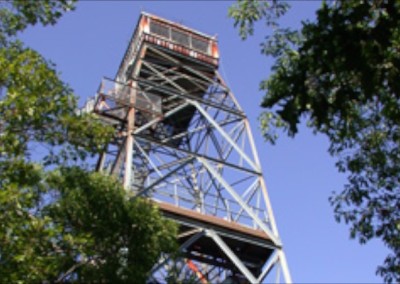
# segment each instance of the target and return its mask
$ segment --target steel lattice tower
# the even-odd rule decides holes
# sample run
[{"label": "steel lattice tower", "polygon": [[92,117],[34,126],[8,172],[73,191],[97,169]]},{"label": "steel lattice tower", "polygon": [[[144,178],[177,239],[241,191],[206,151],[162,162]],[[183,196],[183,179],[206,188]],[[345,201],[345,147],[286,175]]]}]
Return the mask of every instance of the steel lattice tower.
[{"label": "steel lattice tower", "polygon": [[126,189],[137,195],[149,197],[158,205],[163,215],[176,221],[180,225],[179,240],[182,259],[173,261],[165,254],[154,267],[149,278],[149,283],[164,283],[172,271],[177,279],[190,278],[197,283],[239,283],[292,282],[274,218],[256,149],[246,115],[218,72],[218,48],[216,39],[178,24],[143,12],[119,68],[115,79],[103,79],[95,99],[88,102],[86,108],[95,112],[104,122],[114,126],[116,130],[115,138],[99,158],[97,169],[120,178]]}]

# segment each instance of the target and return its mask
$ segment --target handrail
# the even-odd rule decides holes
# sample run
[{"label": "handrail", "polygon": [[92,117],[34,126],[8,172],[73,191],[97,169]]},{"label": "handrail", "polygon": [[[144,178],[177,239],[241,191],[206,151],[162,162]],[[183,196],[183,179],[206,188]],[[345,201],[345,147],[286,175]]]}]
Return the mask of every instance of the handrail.
[{"label": "handrail", "polygon": [[[239,204],[235,200],[224,197],[224,200],[229,203],[229,210],[226,208],[220,205],[211,204],[210,199],[221,198],[214,194],[208,193],[206,197],[203,197],[202,204],[198,204],[198,200],[192,195],[187,192],[177,189],[183,187],[176,184],[169,183],[169,184],[164,183],[153,190],[153,199],[156,199],[162,202],[169,203],[181,208],[184,208],[193,210],[193,206],[197,206],[200,205],[200,212],[204,214],[209,214],[213,216],[223,217],[229,221],[232,221],[248,227],[257,227],[250,216],[243,215],[243,213],[239,210],[233,209],[235,206],[239,208]],[[249,208],[252,209],[255,214],[263,217],[267,216],[265,209],[259,208],[249,205]],[[268,225],[268,219],[262,218],[264,223]]]}]

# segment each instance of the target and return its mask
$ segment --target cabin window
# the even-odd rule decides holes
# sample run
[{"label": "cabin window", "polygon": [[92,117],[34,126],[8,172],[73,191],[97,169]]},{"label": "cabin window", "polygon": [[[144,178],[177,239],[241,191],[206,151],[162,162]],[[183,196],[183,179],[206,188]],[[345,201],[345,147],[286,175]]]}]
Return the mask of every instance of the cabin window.
[{"label": "cabin window", "polygon": [[186,34],[176,30],[172,29],[171,32],[172,40],[178,43],[179,44],[189,47],[190,46],[189,41],[189,36]]},{"label": "cabin window", "polygon": [[150,32],[166,38],[168,39],[169,37],[169,31],[168,27],[167,27],[156,22],[152,21],[150,24]]},{"label": "cabin window", "polygon": [[195,49],[196,49],[204,53],[208,53],[208,41],[203,40],[195,37],[192,37],[192,48]]}]

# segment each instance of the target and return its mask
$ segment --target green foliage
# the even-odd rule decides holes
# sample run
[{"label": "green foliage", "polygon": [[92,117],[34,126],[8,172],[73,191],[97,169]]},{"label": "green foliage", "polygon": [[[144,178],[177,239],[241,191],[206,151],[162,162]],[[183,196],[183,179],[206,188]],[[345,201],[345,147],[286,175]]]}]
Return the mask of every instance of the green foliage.
[{"label": "green foliage", "polygon": [[[103,176],[99,173],[91,173],[76,167],[64,167],[47,173],[38,165],[21,161],[12,163],[1,173],[2,189],[0,193],[0,263],[0,275],[5,282],[62,281],[94,282],[100,280],[113,283],[132,282],[132,278],[140,283],[144,283],[148,272],[155,263],[161,252],[169,253],[175,250],[176,225],[161,218],[157,208],[148,201],[139,198],[130,200],[119,182],[110,177]],[[20,175],[13,180],[10,179],[11,173]]]},{"label": "green foliage", "polygon": [[[176,228],[174,224],[161,218],[156,207],[145,200],[138,198],[132,200],[128,199],[125,191],[117,180],[95,173],[88,173],[78,168],[63,168],[49,176],[50,189],[55,187],[60,194],[58,202],[51,204],[47,209],[58,225],[62,225],[64,231],[62,235],[64,239],[67,235],[70,242],[70,249],[74,263],[71,267],[76,267],[76,278],[81,282],[92,282],[98,279],[102,279],[108,282],[129,282],[136,281],[144,284],[148,272],[157,260],[161,252],[172,252],[175,248],[175,240]],[[84,240],[84,245],[80,245],[80,240]],[[67,279],[67,274],[62,276]]]},{"label": "green foliage", "polygon": [[6,283],[69,282],[99,282],[122,283],[135,281],[142,284],[161,252],[169,253],[175,250],[176,225],[163,219],[155,206],[142,199],[131,200],[129,195],[115,179],[88,171],[84,162],[86,157],[95,155],[111,140],[114,130],[99,121],[92,115],[77,115],[77,101],[70,88],[60,80],[54,66],[35,51],[25,46],[14,38],[18,32],[33,24],[40,23],[44,25],[54,24],[64,11],[71,10],[74,1],[30,1],[0,2],[0,279]]},{"label": "green foliage", "polygon": [[[2,134],[0,138],[0,158],[8,158],[22,156],[29,156],[28,143],[36,142],[50,146],[65,146],[63,153],[70,153],[77,157],[83,157],[87,153],[95,153],[99,151],[99,147],[111,139],[112,129],[106,127],[89,115],[79,116],[74,113],[77,108],[76,99],[69,87],[60,81],[52,63],[48,62],[35,51],[24,47],[18,42],[11,42],[4,48],[0,48],[0,84],[6,90],[6,94],[0,96],[0,130]],[[90,138],[81,140],[82,136]],[[51,160],[49,155],[47,161]],[[74,148],[75,154],[71,149]]]},{"label": "green foliage", "polygon": [[245,39],[249,36],[253,35],[254,31],[254,24],[261,19],[264,18],[268,27],[276,28],[278,25],[277,21],[280,16],[284,15],[290,6],[286,2],[274,0],[272,1],[240,0],[229,8],[228,15],[235,20],[234,25],[235,27],[239,26],[239,33],[242,39]]},{"label": "green foliage", "polygon": [[76,0],[57,0],[59,1],[45,0],[38,1],[34,0],[16,0],[12,1],[0,1],[0,46],[5,44],[10,36],[14,36],[19,32],[25,30],[29,25],[33,25],[40,23],[45,26],[48,25],[54,25],[64,12],[73,10]]},{"label": "green foliage", "polygon": [[[263,53],[276,57],[271,77],[261,83],[261,89],[267,91],[261,106],[272,110],[264,113],[260,118],[266,139],[274,142],[276,138],[275,132],[277,127],[282,129],[292,136],[296,134],[301,120],[307,117],[309,126],[316,132],[326,135],[330,141],[329,153],[338,159],[337,166],[339,171],[348,173],[348,182],[343,191],[330,199],[338,221],[344,221],[351,225],[351,236],[364,243],[373,238],[380,238],[392,251],[377,271],[387,282],[400,281],[400,105],[400,51],[400,2],[392,0],[384,1],[348,1],[324,2],[317,12],[317,20],[313,22],[304,22],[300,31],[277,29],[278,33],[273,35],[263,47]],[[240,19],[240,26],[252,32],[254,23]]]}]

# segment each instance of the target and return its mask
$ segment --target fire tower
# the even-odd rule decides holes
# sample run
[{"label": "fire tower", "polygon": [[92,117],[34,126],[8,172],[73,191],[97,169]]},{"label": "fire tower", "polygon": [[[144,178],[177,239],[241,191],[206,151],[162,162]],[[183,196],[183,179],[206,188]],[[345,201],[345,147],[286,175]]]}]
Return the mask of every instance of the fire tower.
[{"label": "fire tower", "polygon": [[178,238],[182,259],[174,262],[165,254],[154,267],[149,277],[148,283],[165,283],[172,270],[177,279],[191,279],[198,283],[245,283],[292,282],[274,218],[255,145],[247,118],[234,96],[218,72],[219,55],[217,42],[215,38],[178,24],[143,12],[114,79],[103,79],[95,99],[87,103],[86,108],[91,109],[106,123],[116,127],[115,139],[100,156],[96,169],[119,178],[126,189],[137,195],[151,198],[159,207],[164,216],[178,222],[180,230]]}]

